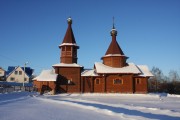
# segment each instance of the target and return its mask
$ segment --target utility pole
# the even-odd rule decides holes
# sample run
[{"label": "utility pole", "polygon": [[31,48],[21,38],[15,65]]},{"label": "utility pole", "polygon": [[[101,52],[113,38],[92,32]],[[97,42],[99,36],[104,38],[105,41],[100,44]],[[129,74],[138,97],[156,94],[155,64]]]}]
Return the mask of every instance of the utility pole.
[{"label": "utility pole", "polygon": [[25,86],[24,87],[25,80],[25,73],[26,75],[25,70],[26,66],[28,63],[29,62],[25,62],[24,67],[24,72],[23,85],[23,89]]}]

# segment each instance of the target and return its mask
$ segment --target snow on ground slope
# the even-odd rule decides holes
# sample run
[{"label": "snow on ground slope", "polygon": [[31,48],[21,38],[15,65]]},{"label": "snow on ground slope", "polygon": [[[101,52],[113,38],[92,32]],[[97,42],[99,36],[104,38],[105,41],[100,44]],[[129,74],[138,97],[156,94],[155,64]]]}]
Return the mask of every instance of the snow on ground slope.
[{"label": "snow on ground slope", "polygon": [[12,119],[17,120],[42,120],[40,119],[47,120],[72,120],[70,119],[79,120],[101,120],[99,119],[108,120],[110,119],[115,120],[122,120],[126,119],[139,120],[151,119],[174,120],[180,120],[180,96],[175,95],[159,94],[61,94],[53,96],[49,95],[45,95],[41,96],[35,93],[19,92],[4,94],[0,94],[0,120],[8,120]]}]

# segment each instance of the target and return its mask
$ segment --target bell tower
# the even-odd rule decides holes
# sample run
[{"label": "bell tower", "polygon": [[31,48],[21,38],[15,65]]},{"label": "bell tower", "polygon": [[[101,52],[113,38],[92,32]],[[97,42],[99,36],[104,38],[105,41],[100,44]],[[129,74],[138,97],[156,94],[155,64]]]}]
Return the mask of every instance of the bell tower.
[{"label": "bell tower", "polygon": [[60,63],[64,63],[68,64],[77,63],[77,49],[79,49],[79,46],[77,46],[74,36],[72,28],[72,19],[70,18],[67,19],[68,25],[68,27],[62,43],[62,44],[59,45],[60,50],[61,48]]},{"label": "bell tower", "polygon": [[79,93],[81,90],[81,71],[83,68],[83,66],[77,64],[77,49],[79,49],[79,47],[76,43],[72,28],[72,19],[70,18],[67,19],[68,25],[68,27],[65,34],[64,38],[62,42],[59,46],[60,50],[60,63],[56,64],[53,65],[54,69],[55,69],[55,73],[59,75],[58,76],[56,83],[56,91],[62,93],[74,93],[72,92]]}]

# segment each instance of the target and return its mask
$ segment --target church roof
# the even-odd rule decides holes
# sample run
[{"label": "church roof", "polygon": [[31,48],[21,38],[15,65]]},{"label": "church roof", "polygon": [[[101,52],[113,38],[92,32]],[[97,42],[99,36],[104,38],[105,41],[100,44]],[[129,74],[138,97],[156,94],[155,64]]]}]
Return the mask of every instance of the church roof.
[{"label": "church roof", "polygon": [[124,54],[117,41],[116,42],[117,31],[114,26],[114,25],[113,23],[113,27],[111,31],[112,40],[107,50],[105,55],[112,54],[117,54],[124,55]]},{"label": "church roof", "polygon": [[117,54],[124,55],[124,54],[116,40],[116,39],[112,37],[112,40],[107,50],[105,55],[112,54]]},{"label": "church roof", "polygon": [[57,77],[57,73],[56,75],[54,70],[44,70],[40,73],[41,74],[33,79],[33,80],[42,81],[56,81]]},{"label": "church roof", "polygon": [[68,23],[68,27],[65,35],[63,40],[62,44],[65,43],[69,43],[76,44],[75,38],[73,32],[71,25],[72,23],[72,19],[70,18],[67,19]]},{"label": "church roof", "polygon": [[64,63],[57,63],[59,64],[54,64],[53,67],[84,67],[75,63],[68,64]]},{"label": "church roof", "polygon": [[81,74],[81,76],[99,76],[95,71],[95,69],[88,69],[84,70]]},{"label": "church roof", "polygon": [[145,77],[148,76],[154,76],[149,70],[147,66],[145,65],[137,65],[138,69],[142,72],[141,73],[139,76]]},{"label": "church roof", "polygon": [[105,74],[103,73],[108,74],[130,74],[128,73],[132,74],[130,73],[134,74],[138,74],[138,76],[145,77],[150,77],[154,75],[151,73],[146,65],[136,65],[133,63],[128,63],[128,65],[124,67],[120,68],[116,68],[104,65],[104,64],[97,62],[95,64],[96,72],[99,74]]},{"label": "church roof", "polygon": [[96,62],[95,64],[96,72],[99,73],[104,73],[108,74],[117,73],[126,73],[124,74],[128,73],[139,74],[141,73],[138,68],[137,68],[135,64],[131,63],[128,63],[128,65],[124,67],[120,68],[116,68],[104,65],[103,63]]}]

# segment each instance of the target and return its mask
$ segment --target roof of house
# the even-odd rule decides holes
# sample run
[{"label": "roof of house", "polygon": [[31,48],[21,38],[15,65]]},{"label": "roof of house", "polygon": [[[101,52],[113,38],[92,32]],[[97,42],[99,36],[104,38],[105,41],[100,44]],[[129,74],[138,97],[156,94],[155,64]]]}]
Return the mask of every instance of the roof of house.
[{"label": "roof of house", "polygon": [[1,70],[5,71],[1,66],[0,68]]},{"label": "roof of house", "polygon": [[[7,77],[10,75],[19,67],[24,71],[24,67],[16,66],[9,66],[7,71],[6,72]],[[29,67],[25,67],[25,72],[28,77],[31,77],[34,71],[34,69],[32,69]]]},{"label": "roof of house", "polygon": [[58,63],[51,66],[56,67],[84,67],[75,63],[68,64],[64,63]]},{"label": "roof of house", "polygon": [[73,32],[71,25],[72,23],[72,19],[70,18],[67,19],[68,23],[68,27],[65,35],[63,40],[62,44],[65,43],[71,43],[76,44],[75,38]]},{"label": "roof of house", "polygon": [[5,70],[4,69],[0,67],[0,70],[4,71],[3,73],[0,73],[0,77],[4,77],[5,76]]},{"label": "roof of house", "polygon": [[56,81],[58,75],[57,73],[56,75],[54,70],[44,70],[40,73],[41,74],[33,79],[33,80],[42,81]]}]

